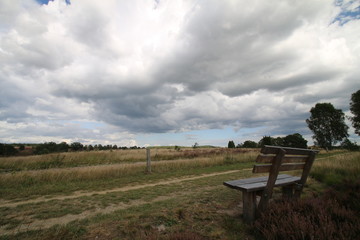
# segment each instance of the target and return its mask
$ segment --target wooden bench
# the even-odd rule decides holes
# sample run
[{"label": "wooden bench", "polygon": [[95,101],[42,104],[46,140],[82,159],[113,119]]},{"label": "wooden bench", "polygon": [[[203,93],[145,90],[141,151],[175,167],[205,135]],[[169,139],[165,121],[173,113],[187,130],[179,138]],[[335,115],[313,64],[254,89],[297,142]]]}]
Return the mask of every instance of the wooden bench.
[{"label": "wooden bench", "polygon": [[[316,155],[319,151],[305,149],[281,147],[277,146],[264,146],[255,161],[260,164],[255,164],[253,168],[253,173],[264,173],[268,172],[269,176],[236,180],[224,182],[224,185],[242,191],[243,197],[243,214],[244,220],[248,223],[252,223],[267,207],[269,200],[272,196],[274,186],[275,187],[282,187],[283,198],[299,198],[310,171]],[[287,171],[298,170],[302,168],[302,172],[300,176],[293,176],[285,174],[279,174],[280,171]],[[261,196],[260,201],[257,205],[256,195]]]}]

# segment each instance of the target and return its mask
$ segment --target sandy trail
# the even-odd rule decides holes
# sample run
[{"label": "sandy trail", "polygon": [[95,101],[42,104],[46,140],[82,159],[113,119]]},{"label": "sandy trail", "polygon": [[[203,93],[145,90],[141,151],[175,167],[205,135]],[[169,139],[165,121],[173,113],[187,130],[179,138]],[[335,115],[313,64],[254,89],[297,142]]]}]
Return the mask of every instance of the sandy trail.
[{"label": "sandy trail", "polygon": [[[3,227],[0,228],[0,235],[9,234],[14,234],[31,230],[42,229],[46,229],[58,224],[66,224],[75,220],[79,220],[95,216],[98,214],[107,214],[115,211],[138,206],[145,204],[154,203],[169,200],[180,196],[192,194],[192,191],[186,191],[186,192],[171,194],[172,195],[159,196],[150,201],[136,200],[127,204],[123,203],[120,203],[103,208],[99,208],[85,211],[80,214],[70,214],[57,218],[52,218],[43,220],[31,219],[24,219],[24,222],[30,222],[19,225],[16,229],[7,230]],[[61,196],[50,198],[43,198],[45,197],[19,202],[14,202],[2,203],[0,207],[14,207],[23,204],[43,202],[54,200],[59,200],[72,199],[85,196],[90,196],[96,194],[106,194],[114,192],[122,192],[160,185],[165,185],[178,183],[209,177],[230,174],[250,169],[244,169],[240,170],[234,170],[222,172],[218,172],[196,176],[187,177],[167,180],[154,183],[145,184],[133,186],[129,186],[101,191],[96,191],[83,193],[79,192],[69,196]],[[222,186],[213,186],[206,189],[211,189],[220,187]]]},{"label": "sandy trail", "polygon": [[161,196],[147,202],[145,201],[133,201],[129,204],[120,203],[116,205],[111,206],[104,208],[99,208],[92,210],[85,211],[80,214],[74,215],[76,214],[70,214],[57,218],[53,218],[42,220],[33,220],[29,223],[25,223],[20,225],[16,228],[11,230],[8,230],[4,228],[0,228],[0,235],[11,234],[33,230],[44,229],[49,228],[55,225],[60,224],[58,225],[66,224],[72,221],[77,220],[81,220],[86,218],[95,216],[99,214],[107,214],[115,211],[129,208],[139,206],[144,204],[153,203],[168,200],[177,196]]},{"label": "sandy trail", "polygon": [[132,186],[128,186],[99,191],[83,192],[75,192],[71,195],[64,196],[48,197],[44,196],[39,198],[22,201],[15,202],[11,201],[3,201],[5,200],[0,201],[0,207],[15,207],[19,205],[33,203],[45,202],[53,200],[61,200],[72,199],[86,196],[99,195],[111,193],[116,192],[122,192],[126,191],[135,190],[148,187],[153,187],[159,185],[167,185],[177,183],[179,183],[183,181],[187,181],[199,179],[209,177],[233,173],[249,169],[244,169],[240,170],[234,170],[223,172],[218,172],[207,174],[201,174],[203,175],[189,177],[166,180],[153,183],[144,184]]}]

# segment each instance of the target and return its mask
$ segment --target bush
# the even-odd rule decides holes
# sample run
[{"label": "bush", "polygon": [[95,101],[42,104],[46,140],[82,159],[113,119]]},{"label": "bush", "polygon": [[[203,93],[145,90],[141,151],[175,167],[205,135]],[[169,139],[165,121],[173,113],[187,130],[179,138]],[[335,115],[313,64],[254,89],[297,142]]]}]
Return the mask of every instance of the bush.
[{"label": "bush", "polygon": [[360,208],[358,202],[360,193],[355,191],[360,190],[360,181],[355,184],[350,184],[344,183],[341,188],[331,189],[321,197],[309,199],[305,199],[296,201],[281,201],[272,203],[269,207],[255,223],[255,229],[262,239],[275,240],[320,240],[324,239],[331,240],[356,239],[360,236],[360,219],[359,214]]}]

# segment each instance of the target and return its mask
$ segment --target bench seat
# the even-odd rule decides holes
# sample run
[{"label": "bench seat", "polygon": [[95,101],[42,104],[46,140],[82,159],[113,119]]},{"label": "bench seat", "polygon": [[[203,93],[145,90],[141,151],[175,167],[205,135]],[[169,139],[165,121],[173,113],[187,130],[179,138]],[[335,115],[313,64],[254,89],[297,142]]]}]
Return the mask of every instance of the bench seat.
[{"label": "bench seat", "polygon": [[[264,190],[267,184],[268,180],[268,176],[264,177],[260,177],[244,179],[237,180],[227,181],[223,183],[224,185],[234,189],[240,190],[244,192],[251,192]],[[278,187],[290,185],[297,183],[301,178],[297,176],[293,176],[285,174],[279,174],[276,181],[274,187]]]}]

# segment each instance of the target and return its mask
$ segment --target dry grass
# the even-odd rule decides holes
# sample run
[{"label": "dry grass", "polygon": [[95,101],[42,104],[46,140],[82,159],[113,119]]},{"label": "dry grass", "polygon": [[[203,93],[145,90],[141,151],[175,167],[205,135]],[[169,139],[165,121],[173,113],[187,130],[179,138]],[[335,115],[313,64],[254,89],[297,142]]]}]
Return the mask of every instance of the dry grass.
[{"label": "dry grass", "polygon": [[[98,165],[108,164],[125,163],[142,162],[146,161],[146,149],[130,149],[128,150],[94,151],[88,152],[75,152],[61,153],[42,155],[36,155],[24,157],[8,157],[0,158],[0,170],[10,172],[10,171],[31,170],[72,167]],[[237,149],[215,148],[203,148],[205,149],[197,148],[196,149],[190,148],[184,148],[179,151],[172,149],[155,148],[151,150],[151,157],[152,161],[187,159],[191,159],[203,157],[208,158],[226,156],[232,158],[238,158],[238,155],[249,154],[250,150]]]},{"label": "dry grass", "polygon": [[350,153],[338,155],[329,156],[324,158],[320,158],[316,160],[313,167],[311,171],[312,176],[316,178],[316,179],[329,185],[337,184],[345,180],[357,180],[360,175],[360,152],[350,152]]},{"label": "dry grass", "polygon": [[[105,164],[88,166],[65,168],[51,168],[49,169],[20,171],[9,173],[4,173],[0,174],[0,186],[5,188],[21,186],[26,187],[44,183],[49,184],[53,183],[58,184],[68,182],[76,182],[81,181],[115,179],[130,176],[136,176],[143,175],[146,169],[145,159],[141,162],[129,163]],[[190,169],[198,169],[215,166],[240,163],[253,161],[258,153],[254,152],[232,152],[226,151],[225,154],[211,154],[205,151],[200,152],[194,151],[186,152],[198,155],[192,158],[172,160],[156,161],[152,161],[152,173],[170,173],[176,171]],[[103,162],[111,162],[114,156],[120,156],[123,160],[122,151],[116,151],[112,152],[68,153],[61,155],[66,156],[66,160],[71,159],[82,159],[87,156],[90,158],[95,158],[99,156],[110,158]],[[135,156],[145,155],[145,150],[136,150],[123,152],[129,155],[126,156],[135,158]],[[45,156],[36,156],[29,161],[39,161]],[[164,151],[155,151],[154,155],[161,153],[168,154],[168,149]],[[206,152],[210,156],[202,157]],[[13,159],[18,162],[18,157]],[[28,160],[29,157],[22,157]],[[195,157],[199,155],[201,157]]]}]

